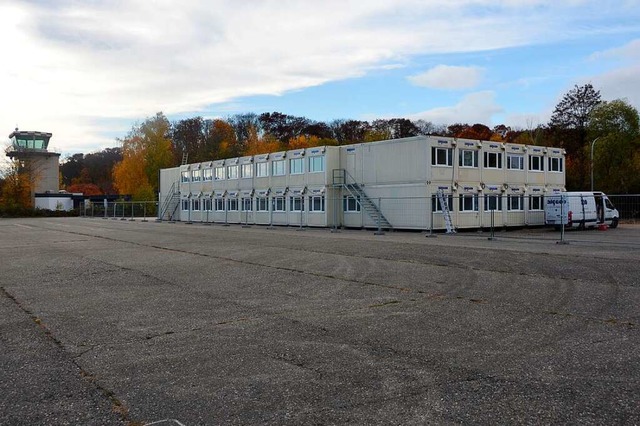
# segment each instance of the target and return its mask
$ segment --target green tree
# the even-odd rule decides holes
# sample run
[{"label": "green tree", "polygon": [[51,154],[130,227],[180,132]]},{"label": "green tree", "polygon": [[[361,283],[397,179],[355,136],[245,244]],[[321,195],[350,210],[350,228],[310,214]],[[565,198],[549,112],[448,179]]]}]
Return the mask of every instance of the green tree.
[{"label": "green tree", "polygon": [[567,168],[567,187],[571,190],[578,190],[588,187],[588,158],[585,154],[585,147],[589,142],[587,134],[587,129],[590,115],[594,108],[601,103],[600,93],[590,83],[582,86],[576,86],[564,95],[555,108],[548,125],[551,131],[551,144],[566,149],[567,164],[572,166]]},{"label": "green tree", "polygon": [[[604,102],[594,108],[589,117],[588,134],[591,141],[598,139],[594,147],[594,180],[597,189],[610,193],[635,193],[640,192],[640,118],[637,110],[626,101],[620,99],[609,102]],[[590,150],[590,145],[584,148]]]}]

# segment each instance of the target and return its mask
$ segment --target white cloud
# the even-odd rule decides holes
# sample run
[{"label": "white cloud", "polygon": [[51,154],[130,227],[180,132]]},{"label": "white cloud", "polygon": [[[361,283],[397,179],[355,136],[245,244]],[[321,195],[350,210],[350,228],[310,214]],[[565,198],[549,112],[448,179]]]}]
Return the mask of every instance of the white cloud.
[{"label": "white cloud", "polygon": [[640,39],[636,39],[620,47],[615,48],[597,52],[593,53],[590,57],[591,60],[608,60],[612,59],[631,60],[640,61]]},{"label": "white cloud", "polygon": [[460,66],[438,65],[423,73],[408,77],[409,82],[416,86],[438,89],[451,89],[455,90],[475,88],[478,85],[482,77],[484,71],[481,67],[469,66],[468,67]]},{"label": "white cloud", "polygon": [[603,100],[626,99],[638,109],[640,109],[640,63],[633,66],[617,69],[595,77],[592,80],[594,87],[600,90]]},{"label": "white cloud", "polygon": [[[231,102],[245,96],[265,94],[276,95],[333,81],[361,76],[375,69],[386,69],[406,63],[413,55],[458,52],[474,52],[541,42],[574,36],[581,27],[573,26],[565,11],[575,13],[574,4],[544,0],[494,2],[489,0],[431,0],[327,0],[320,2],[289,0],[210,0],[159,1],[131,0],[124,2],[59,0],[48,2],[0,1],[0,57],[4,58],[0,72],[0,131],[10,132],[17,122],[21,128],[54,132],[52,142],[65,152],[112,144],[113,129],[96,125],[103,119],[136,121],[160,111],[170,114],[202,110],[212,104]],[[589,7],[597,9],[599,2],[589,1]],[[581,31],[594,32],[591,26]],[[581,11],[589,8],[580,4]]]},{"label": "white cloud", "polygon": [[464,123],[471,124],[480,123],[488,125],[493,124],[493,116],[503,112],[503,108],[496,103],[496,96],[494,92],[490,91],[481,91],[468,94],[461,99],[458,103],[452,106],[435,108],[421,112],[413,114],[407,118],[414,120],[421,119],[432,122],[436,124],[445,124]]},{"label": "white cloud", "polygon": [[596,89],[600,90],[603,100],[626,99],[637,108],[640,108],[640,39],[636,39],[622,46],[592,54],[590,58],[596,60],[619,60],[621,63],[618,67],[605,72],[599,75],[593,76],[589,79]]}]

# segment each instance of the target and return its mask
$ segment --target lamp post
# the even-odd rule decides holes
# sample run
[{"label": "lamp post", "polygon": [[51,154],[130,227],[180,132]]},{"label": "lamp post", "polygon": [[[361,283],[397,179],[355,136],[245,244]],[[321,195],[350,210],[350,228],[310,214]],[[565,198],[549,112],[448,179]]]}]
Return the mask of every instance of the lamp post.
[{"label": "lamp post", "polygon": [[596,142],[601,137],[596,137],[591,143],[591,159],[590,170],[590,174],[591,192],[593,192],[594,188],[594,178],[593,174],[594,162],[594,146]]}]

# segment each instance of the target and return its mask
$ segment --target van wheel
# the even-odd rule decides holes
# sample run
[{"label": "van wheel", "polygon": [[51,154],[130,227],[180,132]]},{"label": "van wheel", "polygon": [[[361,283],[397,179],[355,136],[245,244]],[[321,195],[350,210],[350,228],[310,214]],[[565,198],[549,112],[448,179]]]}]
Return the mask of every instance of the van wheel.
[{"label": "van wheel", "polygon": [[610,228],[614,229],[617,228],[618,224],[618,218],[613,218],[611,223]]},{"label": "van wheel", "polygon": [[581,221],[578,227],[579,230],[585,230],[586,228],[585,221]]}]

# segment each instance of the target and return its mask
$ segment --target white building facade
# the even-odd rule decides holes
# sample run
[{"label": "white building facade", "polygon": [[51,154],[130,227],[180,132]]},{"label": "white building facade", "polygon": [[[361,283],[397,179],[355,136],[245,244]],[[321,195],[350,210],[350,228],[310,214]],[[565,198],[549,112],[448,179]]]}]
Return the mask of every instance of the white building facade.
[{"label": "white building facade", "polygon": [[[565,181],[565,154],[562,149],[484,141],[428,136],[408,138],[340,146],[324,146],[184,165],[160,171],[159,219],[192,222],[238,223],[273,225],[328,227],[334,226],[405,229],[443,229],[445,225],[442,201],[446,203],[453,226],[457,228],[487,228],[493,220],[495,226],[544,225],[544,195],[564,191]],[[442,193],[441,201],[436,195]]]}]

